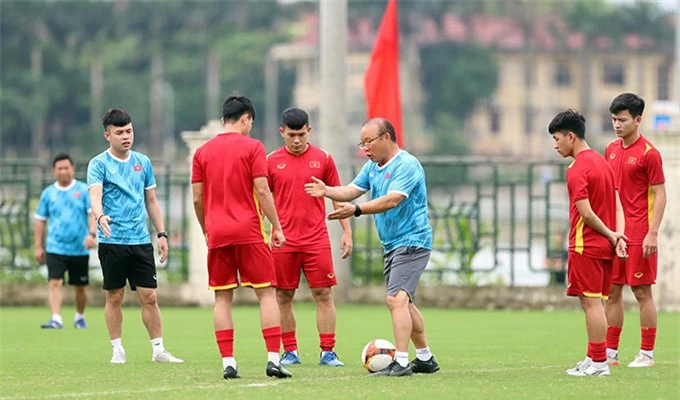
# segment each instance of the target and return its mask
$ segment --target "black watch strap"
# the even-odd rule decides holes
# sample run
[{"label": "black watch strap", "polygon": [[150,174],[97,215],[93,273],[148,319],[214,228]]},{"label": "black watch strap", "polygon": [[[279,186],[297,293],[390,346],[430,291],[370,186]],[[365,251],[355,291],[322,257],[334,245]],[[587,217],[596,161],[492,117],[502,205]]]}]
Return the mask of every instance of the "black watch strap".
[{"label": "black watch strap", "polygon": [[167,240],[168,236],[168,233],[165,231],[161,231],[163,232],[158,232],[157,234],[157,238],[165,237]]},{"label": "black watch strap", "polygon": [[362,215],[362,211],[359,205],[355,205],[355,209],[354,214],[355,217],[358,217]]}]

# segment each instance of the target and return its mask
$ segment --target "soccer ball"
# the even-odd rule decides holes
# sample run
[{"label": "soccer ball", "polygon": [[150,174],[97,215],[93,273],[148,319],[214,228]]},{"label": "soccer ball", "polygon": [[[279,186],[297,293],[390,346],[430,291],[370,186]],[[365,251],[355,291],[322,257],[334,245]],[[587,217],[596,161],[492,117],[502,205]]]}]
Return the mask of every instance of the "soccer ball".
[{"label": "soccer ball", "polygon": [[363,349],[361,359],[363,366],[370,372],[377,372],[387,367],[395,358],[396,349],[394,345],[388,341],[383,339],[376,339],[369,342]]}]

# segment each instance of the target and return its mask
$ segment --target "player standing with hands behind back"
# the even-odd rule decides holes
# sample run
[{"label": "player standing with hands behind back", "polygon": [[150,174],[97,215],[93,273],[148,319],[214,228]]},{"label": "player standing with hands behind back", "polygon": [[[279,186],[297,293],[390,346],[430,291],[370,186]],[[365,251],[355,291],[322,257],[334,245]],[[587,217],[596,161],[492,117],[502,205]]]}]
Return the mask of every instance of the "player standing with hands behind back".
[{"label": "player standing with hands behind back", "polygon": [[608,322],[607,343],[608,360],[610,365],[619,365],[618,348],[624,317],[622,289],[625,284],[629,285],[639,305],[640,314],[641,340],[640,352],[627,367],[654,367],[653,351],[655,344],[657,328],[657,313],[651,286],[656,283],[658,255],[658,233],[666,205],[665,177],[663,172],[661,155],[648,139],[641,135],[639,131],[645,104],[643,99],[633,93],[623,93],[612,100],[609,110],[612,115],[612,124],[618,138],[608,145],[605,152],[605,157],[614,170],[616,182],[618,186],[624,211],[629,259],[614,260],[614,267],[611,292],[606,304],[606,310]]},{"label": "player standing with hands behind back", "polygon": [[570,221],[567,296],[579,296],[580,303],[585,313],[588,342],[587,358],[565,372],[572,376],[606,376],[611,374],[606,357],[606,337],[607,323],[602,300],[608,297],[611,284],[612,260],[615,255],[626,258],[623,230],[623,213],[614,182],[613,171],[601,155],[590,148],[585,140],[585,117],[572,110],[566,110],[553,118],[549,125],[549,133],[553,136],[555,150],[563,157],[573,157],[574,160],[567,169],[566,178],[570,204]]},{"label": "player standing with hands behind back", "polygon": [[110,145],[109,149],[94,157],[89,163],[87,175],[92,211],[99,226],[99,247],[98,252],[103,274],[103,287],[106,291],[105,318],[113,350],[113,355],[110,362],[116,364],[126,364],[126,354],[122,344],[122,304],[127,280],[130,284],[131,290],[136,291],[141,304],[142,319],[150,338],[153,352],[152,362],[183,363],[181,359],[175,357],[165,349],[163,342],[161,314],[157,301],[157,278],[153,250],[147,226],[147,212],[158,233],[158,252],[162,263],[168,256],[167,232],[164,227],[160,206],[156,196],[156,183],[151,162],[147,156],[131,150],[134,140],[134,134],[131,117],[126,111],[114,108],[106,112],[103,118],[104,136]]}]

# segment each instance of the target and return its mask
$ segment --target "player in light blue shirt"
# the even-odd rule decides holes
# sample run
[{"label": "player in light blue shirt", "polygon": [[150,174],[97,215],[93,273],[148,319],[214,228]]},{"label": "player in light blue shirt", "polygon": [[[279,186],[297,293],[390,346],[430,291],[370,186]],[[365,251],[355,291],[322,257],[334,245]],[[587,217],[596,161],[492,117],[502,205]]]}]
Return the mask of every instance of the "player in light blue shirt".
[{"label": "player in light blue shirt", "polygon": [[[62,153],[54,158],[52,170],[56,182],[43,190],[35,216],[35,258],[40,263],[46,262],[48,270],[48,297],[52,315],[50,321],[40,327],[47,329],[63,329],[61,313],[62,295],[61,290],[64,283],[65,272],[68,271],[69,284],[75,286],[76,315],[73,326],[80,329],[86,328],[84,314],[87,298],[85,289],[89,282],[89,249],[94,247],[96,235],[96,225],[90,211],[90,198],[86,184],[74,179],[75,170],[73,162],[68,154]],[[46,246],[44,246],[45,228],[47,228]]]},{"label": "player in light blue shirt", "polygon": [[99,227],[99,243],[98,253],[104,279],[103,286],[106,292],[105,318],[113,350],[110,362],[116,364],[126,364],[126,354],[122,344],[122,304],[128,280],[132,290],[137,292],[142,308],[142,319],[151,340],[153,362],[183,363],[181,359],[175,357],[165,349],[163,342],[161,316],[156,294],[157,281],[155,260],[146,221],[147,212],[156,229],[158,240],[157,245],[161,263],[165,262],[168,255],[168,244],[160,207],[155,190],[156,184],[152,166],[147,156],[131,150],[134,140],[134,134],[131,117],[126,111],[114,108],[106,112],[103,118],[104,136],[109,143],[109,149],[93,158],[89,163],[87,177],[92,206],[92,212]]},{"label": "player in light blue shirt", "polygon": [[[370,159],[349,186],[327,187],[323,181],[313,177],[313,182],[305,185],[306,192],[315,197],[327,197],[338,202],[347,202],[358,198],[367,191],[371,191],[371,200],[358,205],[347,203],[338,203],[339,207],[328,215],[328,219],[341,219],[364,214],[375,214],[376,228],[385,251],[384,260],[384,272],[387,289],[386,301],[390,309],[395,337],[396,356],[394,362],[384,369],[372,375],[402,376],[414,373],[433,373],[439,371],[439,367],[428,346],[424,328],[424,319],[414,303],[416,289],[423,271],[427,265],[432,247],[432,230],[428,220],[427,193],[423,168],[418,160],[398,146],[394,126],[386,119],[376,118],[365,122],[362,127],[360,147]],[[408,358],[409,338],[413,341],[416,351],[416,358],[409,363]]]}]

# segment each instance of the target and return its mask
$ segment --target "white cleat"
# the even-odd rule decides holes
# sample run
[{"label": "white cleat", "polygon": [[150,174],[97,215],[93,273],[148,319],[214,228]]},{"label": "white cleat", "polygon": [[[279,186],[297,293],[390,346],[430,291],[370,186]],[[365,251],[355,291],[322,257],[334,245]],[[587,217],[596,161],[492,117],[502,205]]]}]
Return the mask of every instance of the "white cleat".
[{"label": "white cleat", "polygon": [[113,351],[113,355],[110,361],[110,363],[115,364],[125,364],[126,362],[126,354],[123,348],[118,348],[120,349],[114,349]]},{"label": "white cleat", "polygon": [[573,376],[583,377],[588,376],[610,376],[611,374],[610,370],[608,365],[606,365],[602,368],[596,368],[591,364],[584,369],[571,372],[567,372],[568,375]]},{"label": "white cleat", "polygon": [[582,371],[592,364],[592,361],[587,358],[577,363],[575,367],[567,370],[566,371],[567,374],[570,375],[576,372]]},{"label": "white cleat", "polygon": [[653,358],[641,353],[639,353],[634,360],[629,363],[628,366],[630,368],[638,368],[651,367],[655,366],[655,362],[654,362]]},{"label": "white cleat", "polygon": [[169,363],[184,363],[184,361],[174,356],[169,352],[167,350],[158,354],[152,358],[153,363],[154,362]]}]

